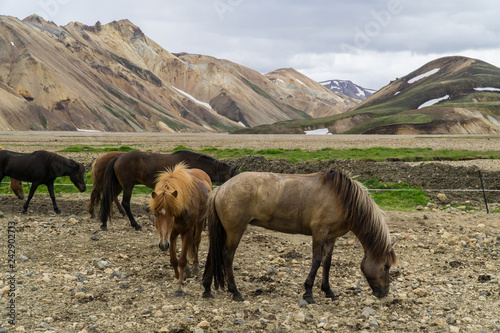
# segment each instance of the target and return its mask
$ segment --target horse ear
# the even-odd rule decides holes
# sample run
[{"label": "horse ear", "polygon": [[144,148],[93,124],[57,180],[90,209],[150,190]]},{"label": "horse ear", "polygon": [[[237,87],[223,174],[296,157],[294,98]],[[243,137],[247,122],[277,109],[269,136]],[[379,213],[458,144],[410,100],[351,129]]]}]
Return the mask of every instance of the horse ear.
[{"label": "horse ear", "polygon": [[172,196],[175,198],[177,198],[178,194],[178,191],[176,190],[172,192]]},{"label": "horse ear", "polygon": [[151,194],[152,199],[156,198],[157,194],[157,193],[153,191]]}]

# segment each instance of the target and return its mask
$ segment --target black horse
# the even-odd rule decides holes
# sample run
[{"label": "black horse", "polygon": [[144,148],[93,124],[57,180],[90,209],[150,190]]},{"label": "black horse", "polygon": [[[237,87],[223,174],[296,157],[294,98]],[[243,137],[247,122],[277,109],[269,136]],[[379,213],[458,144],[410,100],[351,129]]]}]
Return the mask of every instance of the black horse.
[{"label": "black horse", "polygon": [[182,150],[169,154],[150,153],[138,151],[132,151],[119,156],[111,160],[106,167],[104,175],[104,182],[99,217],[102,231],[107,229],[107,221],[110,216],[111,206],[115,197],[117,197],[123,189],[122,205],[130,221],[132,227],[139,231],[143,228],[136,222],[131,212],[130,203],[133,189],[136,184],[142,184],[154,189],[158,174],[167,168],[171,168],[182,161],[187,164],[189,168],[197,168],[202,170],[210,176],[212,182],[218,182],[222,183],[239,173],[237,167],[227,164],[209,156],[189,151]]},{"label": "black horse", "polygon": [[61,212],[56,203],[53,187],[55,179],[62,176],[69,176],[74,185],[83,193],[86,189],[86,185],[84,177],[85,171],[83,164],[77,162],[63,157],[54,153],[42,150],[29,153],[21,153],[4,150],[0,150],[0,182],[5,176],[32,183],[28,198],[23,207],[23,214],[28,214],[28,206],[38,186],[42,184],[46,185],[53,204],[53,209],[59,215]]}]

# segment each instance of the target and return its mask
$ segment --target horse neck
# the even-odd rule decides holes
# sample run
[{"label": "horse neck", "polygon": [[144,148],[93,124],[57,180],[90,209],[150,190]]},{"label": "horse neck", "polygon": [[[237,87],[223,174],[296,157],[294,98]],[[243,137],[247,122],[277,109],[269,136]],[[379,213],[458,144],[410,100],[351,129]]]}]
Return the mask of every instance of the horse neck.
[{"label": "horse neck", "polygon": [[376,258],[382,258],[390,247],[390,236],[388,228],[385,222],[385,218],[383,213],[378,207],[368,194],[359,187],[357,191],[360,191],[358,199],[356,201],[356,206],[349,208],[349,213],[348,222],[350,229],[357,237],[366,252]]}]

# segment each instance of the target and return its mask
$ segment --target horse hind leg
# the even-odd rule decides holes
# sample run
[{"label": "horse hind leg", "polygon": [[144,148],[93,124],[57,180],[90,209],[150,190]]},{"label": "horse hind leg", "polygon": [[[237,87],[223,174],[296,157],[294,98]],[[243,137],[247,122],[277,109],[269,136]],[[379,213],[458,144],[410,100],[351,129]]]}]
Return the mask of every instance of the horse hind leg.
[{"label": "horse hind leg", "polygon": [[122,206],[124,209],[132,227],[133,227],[138,231],[142,230],[142,228],[136,221],[131,211],[131,205],[130,205],[132,193],[132,189],[128,190],[129,189],[124,189],[123,193],[122,202]]},{"label": "horse hind leg", "polygon": [[333,300],[337,299],[337,297],[332,290],[330,286],[329,279],[329,275],[331,266],[331,262],[332,254],[335,242],[335,238],[334,240],[326,243],[324,249],[325,253],[322,264],[323,266],[322,282],[321,286],[321,290],[325,293],[325,297],[329,298]]}]

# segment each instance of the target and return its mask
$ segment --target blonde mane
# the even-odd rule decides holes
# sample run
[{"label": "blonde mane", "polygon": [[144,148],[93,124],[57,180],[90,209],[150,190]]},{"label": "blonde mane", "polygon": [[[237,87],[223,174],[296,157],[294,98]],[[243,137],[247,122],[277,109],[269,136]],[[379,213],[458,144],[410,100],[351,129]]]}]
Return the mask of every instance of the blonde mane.
[{"label": "blonde mane", "polygon": [[389,230],[385,222],[385,215],[376,204],[368,193],[365,187],[360,183],[348,177],[340,172],[330,170],[326,170],[322,177],[323,183],[330,184],[331,188],[336,192],[336,197],[343,202],[346,208],[346,222],[351,230],[360,241],[365,249],[373,254],[375,258],[383,258],[391,249],[391,243]]},{"label": "blonde mane", "polygon": [[172,168],[168,168],[158,175],[154,191],[157,194],[150,200],[150,207],[151,211],[156,212],[161,209],[164,208],[175,216],[179,216],[185,208],[190,205],[193,189],[195,185],[194,181],[190,174],[185,170],[188,169],[186,164],[181,162]]}]

